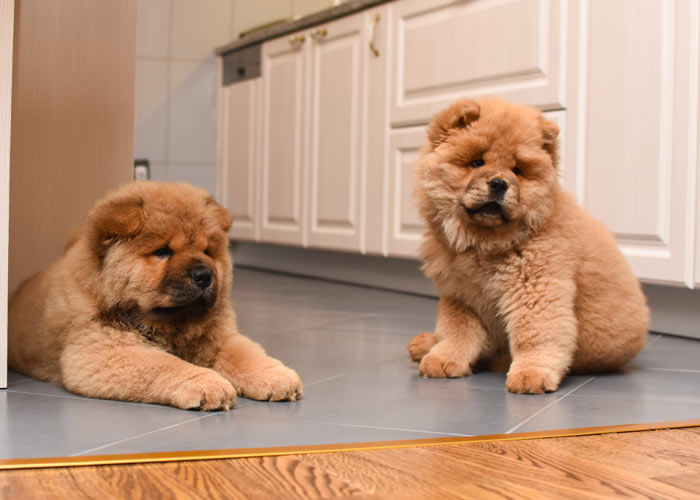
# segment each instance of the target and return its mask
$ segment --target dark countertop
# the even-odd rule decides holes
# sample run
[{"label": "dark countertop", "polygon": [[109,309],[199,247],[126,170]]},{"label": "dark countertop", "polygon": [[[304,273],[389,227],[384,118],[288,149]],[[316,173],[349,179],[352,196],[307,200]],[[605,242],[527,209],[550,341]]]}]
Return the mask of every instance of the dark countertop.
[{"label": "dark countertop", "polygon": [[285,22],[257,30],[244,37],[216,49],[216,54],[220,56],[233,51],[240,49],[316,25],[324,23],[347,15],[391,1],[392,0],[348,0],[337,6],[316,12],[296,20]]}]

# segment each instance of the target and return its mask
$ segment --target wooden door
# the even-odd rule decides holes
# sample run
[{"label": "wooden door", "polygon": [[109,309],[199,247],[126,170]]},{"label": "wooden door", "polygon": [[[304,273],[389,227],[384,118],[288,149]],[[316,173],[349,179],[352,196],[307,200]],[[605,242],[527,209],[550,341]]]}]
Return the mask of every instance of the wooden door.
[{"label": "wooden door", "polygon": [[14,16],[14,0],[1,0],[0,5],[0,107],[3,111],[0,115],[0,388],[7,388],[7,311],[8,277],[9,219],[9,192],[10,142],[12,71],[13,38]]}]

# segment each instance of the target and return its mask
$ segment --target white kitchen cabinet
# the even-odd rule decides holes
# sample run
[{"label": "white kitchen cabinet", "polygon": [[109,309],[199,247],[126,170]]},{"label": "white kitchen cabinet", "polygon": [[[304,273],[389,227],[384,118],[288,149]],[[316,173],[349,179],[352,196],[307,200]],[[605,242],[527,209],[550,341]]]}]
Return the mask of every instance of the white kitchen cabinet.
[{"label": "white kitchen cabinet", "polygon": [[278,243],[305,244],[304,223],[307,207],[306,167],[307,163],[304,147],[308,90],[306,71],[307,60],[305,47],[309,42],[306,35],[302,34],[269,41],[262,45],[262,120],[260,227],[261,240]]},{"label": "white kitchen cabinet", "polygon": [[261,215],[260,239],[270,242],[365,252],[367,245],[365,226],[368,186],[368,162],[383,158],[387,125],[385,108],[370,106],[371,101],[384,96],[387,53],[375,54],[370,48],[370,41],[385,50],[386,29],[378,25],[387,10],[383,8],[364,12],[264,43],[262,50],[262,84]]},{"label": "white kitchen cabinet", "polygon": [[391,95],[391,120],[393,125],[423,124],[435,113],[460,98],[491,95],[549,110],[565,108],[564,81],[566,34],[566,3],[555,0],[403,0],[393,4],[393,42],[395,49]]},{"label": "white kitchen cabinet", "polygon": [[425,225],[416,210],[412,195],[414,184],[414,169],[419,156],[419,151],[426,138],[425,126],[394,129],[391,133],[387,171],[388,188],[383,211],[387,214],[388,223],[385,235],[386,255],[402,257],[418,258],[418,251],[425,229]]},{"label": "white kitchen cabinet", "polygon": [[[423,228],[412,204],[413,167],[424,138],[424,128],[435,113],[460,98],[491,95],[540,108],[561,127],[562,181],[588,211],[609,226],[638,278],[650,282],[700,287],[700,182],[698,152],[700,4],[692,0],[400,0],[263,44],[263,69],[259,92],[249,89],[259,100],[260,146],[258,163],[236,162],[257,166],[259,183],[252,194],[226,200],[238,213],[237,236],[263,241],[416,258]],[[230,193],[236,192],[234,184],[256,185],[250,170],[228,178]],[[367,46],[373,35],[382,55],[375,57]],[[232,137],[244,150],[251,137]],[[381,14],[373,34],[369,22],[377,11]]]},{"label": "white kitchen cabinet", "polygon": [[308,86],[309,96],[307,137],[309,180],[308,245],[320,247],[360,250],[362,245],[365,186],[366,182],[366,136],[368,87],[365,74],[368,70],[369,50],[366,44],[366,15],[362,13],[310,30]]},{"label": "white kitchen cabinet", "polygon": [[228,236],[234,239],[259,240],[260,225],[259,214],[259,192],[260,170],[259,166],[260,108],[261,101],[260,94],[261,82],[259,77],[228,85],[221,88],[218,95],[218,133],[219,154],[217,174],[218,185],[217,199],[233,214],[233,223]]},{"label": "white kitchen cabinet", "polygon": [[575,150],[577,181],[576,190],[586,209],[604,222],[613,233],[637,276],[646,281],[692,285],[695,280],[693,268],[695,239],[696,199],[698,92],[698,4],[694,0],[593,0],[584,2],[570,2],[571,15],[577,22],[578,37],[572,37],[568,77],[575,96],[567,112],[573,120],[568,123],[576,128],[576,139],[567,145]]}]

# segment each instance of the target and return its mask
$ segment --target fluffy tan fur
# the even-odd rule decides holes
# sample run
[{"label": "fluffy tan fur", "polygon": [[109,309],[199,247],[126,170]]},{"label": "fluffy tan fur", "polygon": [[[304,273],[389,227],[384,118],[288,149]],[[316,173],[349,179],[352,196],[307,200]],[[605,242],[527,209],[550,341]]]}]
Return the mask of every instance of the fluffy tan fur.
[{"label": "fluffy tan fur", "polygon": [[9,367],[30,376],[58,384],[73,392],[90,397],[165,404],[185,409],[198,408],[203,410],[228,409],[234,405],[237,394],[257,400],[294,400],[302,396],[302,385],[297,374],[277,360],[267,356],[261,346],[239,333],[229,295],[232,284],[232,266],[227,248],[231,216],[203,190],[184,184],[137,182],[112,192],[94,206],[83,229],[72,236],[63,258],[25,282],[11,298],[9,306]]},{"label": "fluffy tan fur", "polygon": [[420,333],[408,346],[412,359],[419,362],[419,373],[428,377],[459,377],[469,375],[477,364],[508,372],[505,387],[515,393],[541,393],[555,390],[568,372],[593,372],[615,370],[635,356],[644,347],[649,324],[649,311],[639,284],[606,228],[580,208],[573,197],[560,188],[557,171],[557,127],[534,108],[513,105],[500,100],[484,99],[474,102],[463,99],[437,115],[428,128],[428,139],[416,168],[415,200],[428,229],[421,250],[424,273],[434,281],[440,296],[435,332]]}]

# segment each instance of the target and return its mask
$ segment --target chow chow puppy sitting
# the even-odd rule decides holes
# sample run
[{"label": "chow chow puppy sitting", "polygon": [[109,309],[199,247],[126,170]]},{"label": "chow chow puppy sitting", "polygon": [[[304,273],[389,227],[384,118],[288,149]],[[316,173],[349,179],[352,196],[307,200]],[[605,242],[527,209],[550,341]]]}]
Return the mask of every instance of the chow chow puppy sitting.
[{"label": "chow chow puppy sitting", "polygon": [[557,125],[545,119],[538,110],[487,98],[477,101],[461,100],[437,115],[427,129],[428,138],[416,168],[415,200],[428,229],[421,250],[424,273],[435,282],[440,297],[435,331],[419,334],[408,346],[412,359],[419,362],[418,372],[427,377],[460,377],[470,375],[476,364],[507,372],[506,389],[516,393],[542,393],[556,390],[566,373],[609,371],[621,367],[644,347],[649,325],[649,312],[643,292],[610,233],[578,205],[573,196],[562,190],[558,180]]},{"label": "chow chow puppy sitting", "polygon": [[233,282],[226,232],[232,223],[229,214],[201,189],[185,184],[134,182],[110,193],[93,207],[82,230],[59,260],[21,285],[9,302],[9,367],[28,376],[62,385],[69,391],[90,397],[171,405],[182,409],[225,410],[233,407],[237,394],[257,400],[294,400],[302,396],[302,384],[297,374],[277,360],[267,356],[261,346],[237,332],[236,317],[228,296]]}]

